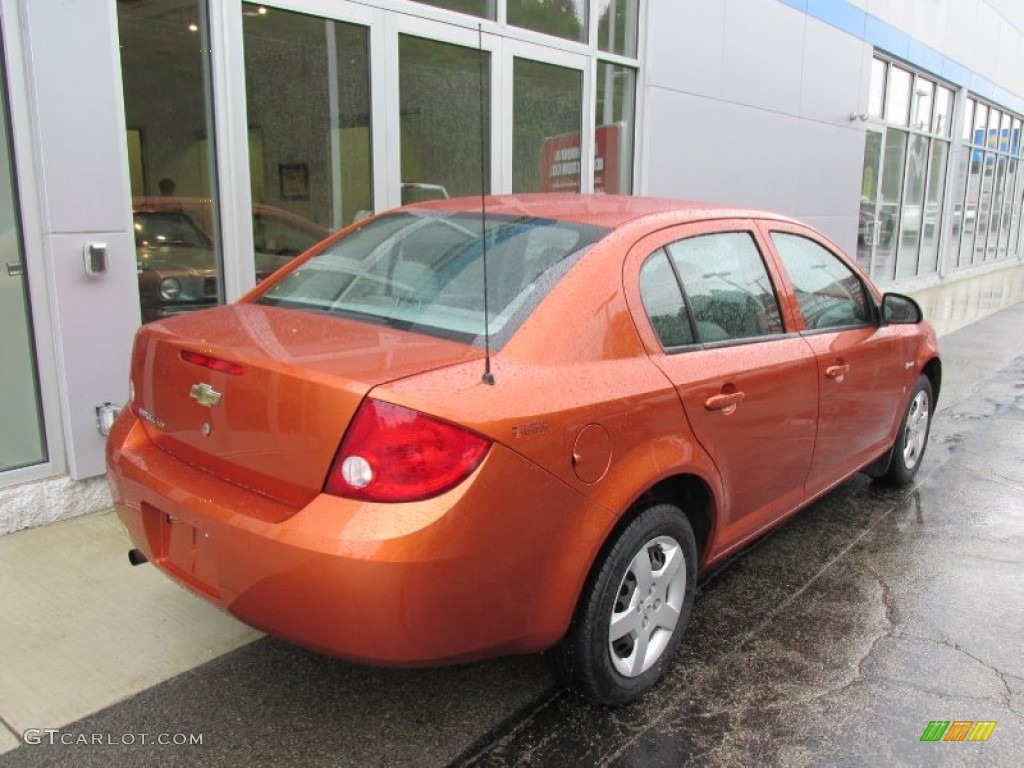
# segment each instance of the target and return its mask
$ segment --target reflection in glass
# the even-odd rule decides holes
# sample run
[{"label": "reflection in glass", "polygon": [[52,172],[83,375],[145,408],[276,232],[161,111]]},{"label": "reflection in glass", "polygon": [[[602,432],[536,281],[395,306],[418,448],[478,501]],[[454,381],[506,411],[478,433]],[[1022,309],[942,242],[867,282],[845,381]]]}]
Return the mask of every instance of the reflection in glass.
[{"label": "reflection in glass", "polygon": [[261,5],[243,4],[243,11],[253,226],[257,279],[261,279],[338,228],[373,209],[372,189],[369,60],[369,30],[364,27],[276,9],[260,14]]},{"label": "reflection in glass", "polygon": [[882,147],[882,134],[869,130],[866,134],[858,228],[857,262],[870,275],[872,250],[882,237],[891,240],[892,232],[882,227],[882,213],[877,206],[878,189]]},{"label": "reflection in glass", "polygon": [[758,248],[749,233],[717,233],[688,238],[669,245],[667,249],[681,279],[693,316],[699,341],[711,342],[754,337],[784,332],[776,296]]},{"label": "reflection in glass", "polygon": [[414,0],[414,1],[433,6],[493,20],[495,17],[495,0]]},{"label": "reflection in glass", "polygon": [[895,276],[895,255],[900,227],[900,216],[905,162],[908,138],[908,132],[889,127],[886,132],[879,211],[880,229],[873,267],[873,277],[879,280],[892,280]]},{"label": "reflection in glass", "polygon": [[637,37],[639,22],[638,18],[639,0],[596,0],[595,10],[598,15],[598,48],[602,51],[635,58],[637,52]]},{"label": "reflection in glass", "polygon": [[789,233],[773,232],[771,236],[794,287],[806,327],[810,329],[836,328],[870,323],[871,315],[864,286],[848,266],[844,264],[832,253],[810,239]]},{"label": "reflection in glass", "polygon": [[945,172],[948,142],[933,139],[931,146],[928,180],[924,204],[924,220],[918,269],[918,274],[932,274],[938,270],[939,239],[943,219],[942,200],[944,192]]},{"label": "reflection in glass", "polygon": [[1018,243],[1020,235],[1020,226],[1023,188],[1022,177],[1019,171],[1019,160],[1015,159],[1011,161],[1010,175],[1014,177],[1013,194],[1010,202],[1011,206],[1010,223],[1008,230],[1008,248],[1010,255],[1017,253]]},{"label": "reflection in glass", "polygon": [[1007,249],[1009,256],[1017,253],[1017,245],[1021,212],[1022,181],[1019,167],[1020,163],[1022,121],[1015,117],[1012,123],[1010,145],[1011,156],[1009,160],[1008,175],[1008,206],[1010,210],[1010,222],[1007,235]]},{"label": "reflection in glass", "polygon": [[691,344],[695,341],[689,317],[681,290],[663,249],[653,254],[644,264],[640,271],[639,287],[644,307],[654,329],[663,347],[673,347]]},{"label": "reflection in glass", "polygon": [[[922,135],[912,134],[909,138],[908,151],[906,159],[906,173],[901,214],[901,224],[898,251],[897,278],[916,275],[918,263],[918,248],[926,218],[923,204],[927,165],[929,140]],[[933,211],[933,217],[937,215],[937,211]]]},{"label": "reflection in glass", "polygon": [[480,194],[482,189],[489,191],[489,152],[485,160],[486,167],[481,168],[481,138],[490,132],[490,112],[480,106],[489,104],[490,53],[404,35],[399,36],[401,163],[402,201]]},{"label": "reflection in glass", "polygon": [[988,128],[990,137],[994,137],[999,127],[1002,114],[1000,111],[994,108],[990,108],[989,113]]},{"label": "reflection in glass", "polygon": [[587,0],[507,0],[507,19],[509,24],[578,42],[587,42]]},{"label": "reflection in glass", "polygon": [[1014,202],[1014,192],[1016,181],[1016,162],[1004,157],[1002,161],[1005,166],[1004,190],[1002,196],[1002,201],[996,258],[1004,258],[1007,254],[1012,218],[1012,210]]},{"label": "reflection in glass", "polygon": [[936,92],[935,101],[935,105],[931,128],[932,132],[944,136],[949,136],[951,132],[951,123],[953,107],[953,92],[947,88],[939,86]]},{"label": "reflection in glass", "polygon": [[887,66],[885,62],[876,58],[872,60],[868,110],[868,115],[873,118],[881,120],[884,116],[885,91],[886,73]]},{"label": "reflection in glass", "polygon": [[988,232],[984,260],[993,260],[997,258],[997,247],[1001,229],[1001,216],[1003,209],[1004,190],[1007,164],[1005,156],[996,154],[994,158],[994,169],[992,175],[993,184],[990,198]]},{"label": "reflection in glass", "polygon": [[982,103],[977,103],[974,112],[974,116],[973,135],[969,137],[971,142],[984,146],[985,138],[985,131],[988,119],[988,106]]},{"label": "reflection in glass", "polygon": [[612,194],[630,194],[632,190],[635,84],[636,72],[631,68],[599,61],[597,72],[597,85],[594,183],[594,191]]},{"label": "reflection in glass", "polygon": [[978,209],[976,236],[972,258],[972,263],[981,263],[985,258],[992,213],[993,183],[996,175],[995,170],[995,155],[991,152],[984,152],[981,165],[982,173],[980,195]]},{"label": "reflection in glass", "polygon": [[903,126],[908,125],[908,118],[910,105],[912,73],[890,64],[889,71],[889,78],[886,102],[886,122]]},{"label": "reflection in glass", "polygon": [[0,330],[0,390],[3,394],[3,411],[0,420],[0,471],[41,463],[47,460],[44,425],[38,394],[38,381],[27,279],[24,259],[13,154],[9,132],[8,105],[3,50],[0,45]]},{"label": "reflection in glass", "polygon": [[581,188],[580,135],[582,118],[582,73],[577,70],[525,59],[515,58],[513,74],[513,192],[553,191],[578,192]]},{"label": "reflection in glass", "polygon": [[969,147],[962,147],[959,152],[957,166],[958,188],[962,189],[963,204],[960,211],[954,210],[954,232],[959,228],[960,246],[958,258],[958,266],[967,266],[971,264],[975,237],[977,228],[978,206],[980,191],[980,162],[975,160],[975,156],[980,156],[980,151]]},{"label": "reflection in glass", "polygon": [[926,131],[930,129],[931,121],[932,104],[934,99],[935,83],[920,77],[916,77],[912,105],[911,126],[918,130]]},{"label": "reflection in glass", "polygon": [[[207,1],[199,0],[172,5],[141,3],[117,3],[124,104],[129,140],[129,165],[135,214],[174,212],[184,217],[205,236],[202,244],[186,244],[175,241],[143,238],[137,248],[140,297],[144,322],[212,305],[224,299],[220,279],[219,231],[210,65],[210,50]],[[185,288],[195,282],[194,292]]]},{"label": "reflection in glass", "polygon": [[965,105],[963,120],[963,125],[961,139],[966,142],[970,142],[972,138],[973,113],[976,102],[972,99],[968,98]]}]

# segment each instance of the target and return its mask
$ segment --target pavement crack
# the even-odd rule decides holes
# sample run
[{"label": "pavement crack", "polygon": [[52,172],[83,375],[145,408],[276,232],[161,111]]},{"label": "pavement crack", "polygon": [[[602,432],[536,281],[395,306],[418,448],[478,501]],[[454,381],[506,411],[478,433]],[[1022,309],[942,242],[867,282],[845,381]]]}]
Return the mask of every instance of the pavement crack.
[{"label": "pavement crack", "polygon": [[955,641],[944,638],[936,638],[906,634],[903,636],[916,640],[930,642],[953,650],[969,658],[992,672],[999,680],[1003,688],[1001,696],[1002,704],[1019,720],[1024,721],[1024,713],[1019,712],[1013,705],[1013,699],[1014,693],[1009,683],[1009,678],[1020,679],[1015,676],[1005,672],[984,659],[968,650]]}]

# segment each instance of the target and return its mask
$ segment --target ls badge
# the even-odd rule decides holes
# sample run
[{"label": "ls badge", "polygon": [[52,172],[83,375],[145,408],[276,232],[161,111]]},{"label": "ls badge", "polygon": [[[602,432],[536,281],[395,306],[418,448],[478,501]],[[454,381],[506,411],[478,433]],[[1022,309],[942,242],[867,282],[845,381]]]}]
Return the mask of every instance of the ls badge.
[{"label": "ls badge", "polygon": [[199,383],[192,386],[189,394],[199,405],[209,408],[219,405],[222,395],[218,392],[210,385],[206,383]]}]

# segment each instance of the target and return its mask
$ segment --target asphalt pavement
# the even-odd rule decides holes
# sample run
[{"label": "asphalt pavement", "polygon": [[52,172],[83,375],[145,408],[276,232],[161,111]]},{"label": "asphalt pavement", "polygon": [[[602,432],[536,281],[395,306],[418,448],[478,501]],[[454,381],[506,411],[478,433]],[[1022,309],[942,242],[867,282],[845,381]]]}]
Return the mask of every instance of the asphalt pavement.
[{"label": "asphalt pavement", "polygon": [[[945,374],[929,447],[915,486],[896,489],[857,476],[709,574],[700,586],[689,630],[666,681],[641,701],[618,709],[600,709],[556,688],[543,657],[522,657],[434,670],[383,670],[347,664],[264,638],[53,732],[25,733],[22,746],[0,756],[0,767],[57,765],[350,766],[919,766],[1024,766],[1024,302],[941,338]],[[978,738],[921,740],[937,731]]]}]

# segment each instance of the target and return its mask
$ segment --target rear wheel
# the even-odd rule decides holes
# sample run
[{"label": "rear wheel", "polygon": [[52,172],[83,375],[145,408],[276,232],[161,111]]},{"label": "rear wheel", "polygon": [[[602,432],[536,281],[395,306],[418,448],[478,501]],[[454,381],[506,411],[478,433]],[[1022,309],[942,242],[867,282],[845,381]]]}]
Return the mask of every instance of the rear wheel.
[{"label": "rear wheel", "polygon": [[689,522],[679,508],[664,503],[648,507],[621,531],[596,565],[578,606],[572,629],[555,652],[556,667],[564,683],[599,703],[613,705],[629,702],[653,687],[662,676],[680,643],[694,600],[697,554],[695,539]]},{"label": "rear wheel", "polygon": [[921,374],[916,383],[900,426],[886,478],[891,482],[898,484],[907,484],[912,481],[917,472],[925,452],[930,429],[933,395],[932,387],[929,379]]}]

